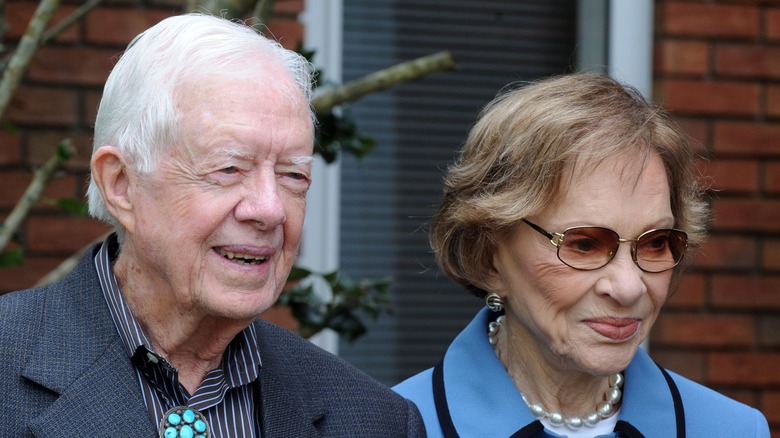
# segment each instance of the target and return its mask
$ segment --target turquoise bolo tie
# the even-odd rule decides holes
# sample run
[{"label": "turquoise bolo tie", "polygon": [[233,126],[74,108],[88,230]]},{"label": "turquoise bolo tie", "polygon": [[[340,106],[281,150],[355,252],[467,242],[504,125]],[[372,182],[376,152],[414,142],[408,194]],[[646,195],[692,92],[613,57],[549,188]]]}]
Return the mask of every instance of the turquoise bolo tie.
[{"label": "turquoise bolo tie", "polygon": [[212,438],[207,420],[198,410],[184,406],[176,406],[166,412],[161,420],[159,438]]}]

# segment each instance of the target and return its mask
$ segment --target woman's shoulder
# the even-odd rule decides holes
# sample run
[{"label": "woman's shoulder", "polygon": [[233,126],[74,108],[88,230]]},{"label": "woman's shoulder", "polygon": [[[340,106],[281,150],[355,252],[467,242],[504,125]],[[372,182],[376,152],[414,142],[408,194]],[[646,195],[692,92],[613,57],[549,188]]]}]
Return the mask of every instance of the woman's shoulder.
[{"label": "woman's shoulder", "polygon": [[730,398],[710,388],[669,370],[665,370],[672,377],[680,392],[683,402],[691,407],[702,405],[707,405],[710,413],[714,414],[714,409],[718,410],[723,409],[731,412],[735,411],[745,411],[753,409],[745,404]]},{"label": "woman's shoulder", "polygon": [[412,401],[417,407],[423,419],[426,429],[426,433],[429,438],[441,437],[442,433],[439,424],[435,404],[433,390],[432,378],[433,368],[423,371],[409,378],[394,386],[392,389],[405,398]]},{"label": "woman's shoulder", "polygon": [[[746,436],[766,437],[770,436],[768,424],[764,415],[756,409],[746,404],[728,397],[714,390],[671,371],[667,371],[679,390],[685,412],[686,420],[689,430],[696,430],[707,425],[717,425],[718,433],[725,433],[719,436]],[[723,430],[725,426],[729,431]],[[714,419],[721,419],[715,422]]]},{"label": "woman's shoulder", "polygon": [[432,368],[431,368],[414,375],[394,386],[392,389],[408,399],[415,401],[421,401],[429,399],[432,403]]}]

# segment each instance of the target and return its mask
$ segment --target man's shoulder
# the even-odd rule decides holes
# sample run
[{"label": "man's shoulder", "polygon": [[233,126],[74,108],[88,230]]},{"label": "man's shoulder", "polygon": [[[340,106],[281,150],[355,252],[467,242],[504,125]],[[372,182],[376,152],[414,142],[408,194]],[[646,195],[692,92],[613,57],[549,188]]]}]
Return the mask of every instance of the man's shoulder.
[{"label": "man's shoulder", "polygon": [[0,343],[11,342],[23,342],[29,338],[28,334],[36,328],[40,323],[41,318],[43,314],[43,307],[46,299],[49,294],[49,287],[42,287],[11,292],[0,295]]},{"label": "man's shoulder", "polygon": [[7,293],[0,296],[0,320],[0,324],[18,325],[19,319],[14,319],[14,315],[29,313],[42,314],[46,306],[61,307],[61,312],[55,312],[66,315],[70,306],[78,306],[85,298],[93,299],[89,291],[99,290],[98,280],[90,259],[86,256],[70,272],[57,282],[37,287]]},{"label": "man's shoulder", "polygon": [[296,334],[271,323],[259,320],[255,324],[258,334],[261,359],[264,372],[273,373],[276,377],[293,379],[303,385],[308,378],[315,379],[319,382],[328,382],[326,386],[318,383],[317,387],[335,391],[367,389],[377,391],[395,399],[396,395],[390,388],[376,380],[343,359],[317,346]]},{"label": "man's shoulder", "polygon": [[341,358],[321,348],[304,338],[286,329],[272,323],[261,320],[257,320],[254,324],[257,330],[259,344],[263,366],[271,366],[282,365],[289,369],[325,368],[333,372],[362,373],[362,372]]},{"label": "man's shoulder", "polygon": [[261,386],[264,400],[271,402],[279,398],[296,400],[302,410],[317,417],[322,416],[318,426],[326,436],[425,436],[424,427],[419,413],[414,405],[386,386],[337,356],[322,349],[296,334],[265,321],[256,321],[256,325],[262,365],[261,374]]},{"label": "man's shoulder", "polygon": [[[107,313],[105,302],[100,300],[100,292],[98,280],[91,260],[86,256],[74,269],[59,281],[48,285],[7,293],[0,296],[0,348],[8,354],[28,355],[29,350],[21,347],[43,339],[48,344],[56,344],[63,338],[69,335],[81,340],[84,335],[83,327],[95,327],[96,332],[104,326],[97,324],[103,313]],[[19,357],[9,358],[3,354],[2,361],[19,360]],[[15,347],[6,350],[4,346]]]}]

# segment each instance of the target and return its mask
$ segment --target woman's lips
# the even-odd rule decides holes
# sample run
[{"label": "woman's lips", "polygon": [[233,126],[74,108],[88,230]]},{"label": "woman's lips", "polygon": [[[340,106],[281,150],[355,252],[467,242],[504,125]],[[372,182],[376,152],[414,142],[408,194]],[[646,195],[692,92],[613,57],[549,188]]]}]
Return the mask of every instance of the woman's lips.
[{"label": "woman's lips", "polygon": [[584,321],[584,323],[596,332],[605,337],[619,341],[627,339],[634,335],[638,329],[640,321],[636,319],[618,318],[599,318]]}]

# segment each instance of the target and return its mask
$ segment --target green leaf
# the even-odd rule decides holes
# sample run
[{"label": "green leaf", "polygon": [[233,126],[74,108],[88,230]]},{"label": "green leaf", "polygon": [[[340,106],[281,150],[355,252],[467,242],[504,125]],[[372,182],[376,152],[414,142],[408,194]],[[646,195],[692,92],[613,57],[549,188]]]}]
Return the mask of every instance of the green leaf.
[{"label": "green leaf", "polygon": [[0,267],[5,268],[17,267],[24,265],[23,252],[23,247],[17,247],[0,253]]},{"label": "green leaf", "polygon": [[72,150],[68,148],[65,140],[64,140],[57,144],[56,151],[57,156],[63,161],[67,161],[75,154]]},{"label": "green leaf", "polygon": [[352,343],[367,332],[366,326],[357,318],[352,313],[343,313],[335,316],[331,322],[331,328],[338,332],[340,336],[347,340],[348,342]]},{"label": "green leaf", "polygon": [[19,130],[19,128],[13,123],[7,120],[2,120],[4,121],[0,121],[0,129],[4,130],[12,134],[16,134]]},{"label": "green leaf", "polygon": [[366,333],[367,329],[363,320],[366,316],[376,320],[384,310],[389,313],[389,302],[388,291],[391,278],[353,280],[337,270],[325,274],[313,272],[299,267],[294,267],[291,273],[291,280],[299,280],[312,276],[319,277],[331,287],[331,298],[326,302],[315,292],[313,282],[295,282],[282,293],[277,303],[288,306],[299,325],[299,333],[308,337],[325,328],[330,328],[351,343]]},{"label": "green leaf", "polygon": [[322,276],[329,285],[334,285],[338,283],[340,275],[338,270],[337,270],[330,273],[323,274]]},{"label": "green leaf", "polygon": [[[316,53],[316,50],[306,50],[300,42],[296,48],[296,52],[301,55],[309,61],[313,63],[313,59]],[[322,85],[322,79],[324,76],[322,69],[316,69],[313,76],[314,83],[312,84],[315,89]]]},{"label": "green leaf", "polygon": [[320,154],[327,163],[333,163],[341,153],[348,153],[360,159],[373,150],[376,144],[374,139],[357,129],[347,106],[341,106],[341,112],[330,112],[326,114],[318,114],[318,123],[315,147],[315,151]]},{"label": "green leaf", "polygon": [[312,275],[312,272],[304,268],[296,267],[298,266],[293,266],[290,273],[288,277],[288,281],[294,281],[303,279]]},{"label": "green leaf", "polygon": [[88,216],[88,205],[86,202],[73,198],[61,198],[54,201],[54,204],[60,208],[71,214],[79,216]]}]

